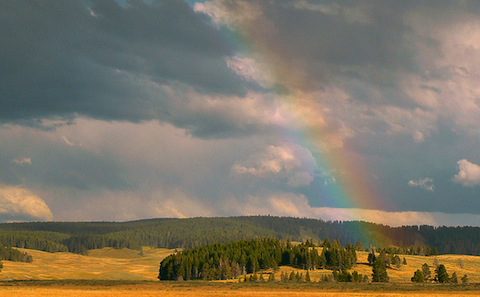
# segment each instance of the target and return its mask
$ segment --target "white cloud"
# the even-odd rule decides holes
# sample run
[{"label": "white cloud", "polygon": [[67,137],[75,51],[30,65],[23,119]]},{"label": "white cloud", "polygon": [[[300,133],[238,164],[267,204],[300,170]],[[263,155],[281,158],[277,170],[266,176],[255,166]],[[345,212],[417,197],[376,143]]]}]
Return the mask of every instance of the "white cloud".
[{"label": "white cloud", "polygon": [[309,185],[313,180],[313,167],[315,162],[310,152],[304,148],[296,145],[270,145],[263,152],[253,156],[247,161],[235,164],[232,169],[237,175],[248,175],[260,178],[285,178],[289,186],[296,187]]},{"label": "white cloud", "polygon": [[317,11],[323,14],[331,16],[339,16],[344,18],[346,22],[357,23],[361,23],[365,24],[371,21],[370,17],[366,11],[362,10],[358,7],[352,7],[345,5],[341,5],[337,3],[313,3],[309,1],[301,0],[296,0],[293,5],[297,9],[302,9],[306,10]]},{"label": "white cloud", "polygon": [[248,202],[244,208],[242,214],[247,215],[269,214],[272,215],[302,217],[317,218],[325,220],[338,220],[345,221],[360,220],[393,226],[412,225],[419,225],[426,224],[436,226],[459,226],[463,225],[476,226],[480,226],[480,215],[472,214],[450,214],[438,212],[396,211],[387,211],[370,209],[348,208],[320,207],[311,207],[306,196],[290,193],[280,193],[263,196],[253,196],[249,197]]},{"label": "white cloud", "polygon": [[408,182],[408,186],[413,187],[421,188],[422,189],[433,192],[435,188],[433,179],[428,177],[424,177],[426,178],[415,179],[417,180],[411,180]]},{"label": "white cloud", "polygon": [[458,167],[458,173],[454,176],[453,180],[458,183],[463,185],[469,187],[480,185],[480,165],[476,164],[465,159],[457,161]]},{"label": "white cloud", "polygon": [[13,160],[13,164],[14,163],[21,166],[27,165],[31,165],[32,163],[32,159],[28,157],[20,157],[22,158],[17,158]]},{"label": "white cloud", "polygon": [[0,186],[0,221],[4,221],[15,220],[20,217],[23,220],[52,220],[52,213],[50,209],[43,199],[33,193],[27,189],[19,187],[7,186]]},{"label": "white cloud", "polygon": [[264,87],[270,87],[274,84],[274,80],[272,76],[266,71],[267,67],[266,65],[262,65],[257,61],[251,57],[241,56],[234,56],[226,58],[226,62],[229,68],[247,80],[253,81]]}]

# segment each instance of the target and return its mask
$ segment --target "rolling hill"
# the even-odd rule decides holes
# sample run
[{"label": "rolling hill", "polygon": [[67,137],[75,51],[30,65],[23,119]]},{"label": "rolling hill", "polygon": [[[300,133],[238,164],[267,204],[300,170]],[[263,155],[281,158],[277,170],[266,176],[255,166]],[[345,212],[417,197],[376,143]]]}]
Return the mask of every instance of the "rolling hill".
[{"label": "rolling hill", "polygon": [[319,240],[326,239],[337,239],[343,244],[361,243],[365,247],[372,245],[379,247],[393,246],[410,247],[410,252],[418,254],[465,254],[476,255],[480,254],[480,227],[448,227],[414,226],[392,227],[359,221],[345,222],[332,222],[315,219],[263,216],[244,217],[195,218],[177,219],[169,218],[144,220],[125,222],[50,222],[6,223],[0,224],[0,243],[4,245],[48,251],[67,251],[83,254],[88,250],[106,247],[138,249],[142,246],[173,248],[186,248],[215,243],[223,243],[237,240],[268,237],[301,241],[307,239]]}]

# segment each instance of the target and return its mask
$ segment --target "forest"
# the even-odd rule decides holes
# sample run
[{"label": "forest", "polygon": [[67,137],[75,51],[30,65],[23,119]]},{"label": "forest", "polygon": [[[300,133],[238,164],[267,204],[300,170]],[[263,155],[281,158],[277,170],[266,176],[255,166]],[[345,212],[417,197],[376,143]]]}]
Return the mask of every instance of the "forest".
[{"label": "forest", "polygon": [[8,223],[0,224],[0,245],[36,249],[50,252],[65,251],[84,253],[89,249],[106,247],[138,249],[142,246],[177,248],[192,248],[207,245],[260,238],[272,238],[280,240],[303,241],[308,239],[319,242],[325,239],[336,239],[343,245],[352,244],[365,248],[372,247],[397,249],[388,252],[408,254],[429,255],[442,253],[479,255],[480,251],[480,227],[451,227],[411,226],[393,227],[365,222],[355,221],[344,222],[302,218],[263,216],[247,216],[245,217],[193,218],[179,219],[168,218],[143,220],[126,222],[48,222]]},{"label": "forest", "polygon": [[326,241],[320,254],[309,242],[296,245],[274,239],[258,239],[246,241],[239,241],[227,244],[214,244],[178,252],[165,258],[161,263],[158,276],[160,280],[193,280],[197,279],[210,280],[223,280],[235,278],[241,275],[254,273],[258,271],[272,268],[274,269],[282,265],[286,265],[309,270],[325,268],[336,270],[342,270],[349,269],[356,264],[356,253],[353,246],[342,247],[339,243]]},{"label": "forest", "polygon": [[31,262],[33,261],[32,257],[28,254],[24,252],[22,252],[14,248],[8,247],[4,247],[0,246],[0,260],[5,260],[17,262]]}]

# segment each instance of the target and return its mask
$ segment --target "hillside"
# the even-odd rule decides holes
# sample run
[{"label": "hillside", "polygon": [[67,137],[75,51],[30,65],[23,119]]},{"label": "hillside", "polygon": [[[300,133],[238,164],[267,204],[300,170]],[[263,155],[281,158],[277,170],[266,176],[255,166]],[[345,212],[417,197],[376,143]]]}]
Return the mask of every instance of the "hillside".
[{"label": "hillside", "polygon": [[173,250],[167,249],[144,248],[142,254],[138,250],[105,248],[98,250],[90,250],[87,255],[81,255],[65,252],[50,253],[36,250],[22,249],[33,257],[33,262],[30,263],[3,261],[4,267],[0,274],[0,280],[59,280],[63,279],[106,280],[157,280],[159,262],[165,257],[173,252]]},{"label": "hillside", "polygon": [[465,254],[476,255],[480,254],[480,227],[449,227],[415,226],[393,227],[364,222],[330,222],[314,219],[263,216],[248,217],[165,219],[154,219],[124,222],[54,222],[8,223],[0,224],[0,243],[4,245],[48,251],[67,251],[84,254],[87,250],[108,247],[137,249],[141,246],[175,248],[179,247],[186,248],[215,243],[223,243],[238,240],[266,237],[301,241],[307,239],[319,240],[326,239],[337,239],[343,244],[361,243],[365,247],[372,245],[379,247],[392,246],[416,246],[415,250],[409,249],[414,254]]},{"label": "hillside", "polygon": [[[104,248],[89,251],[87,255],[80,255],[66,252],[50,253],[33,250],[21,249],[33,256],[33,263],[28,263],[4,261],[4,268],[0,274],[0,280],[14,279],[19,280],[59,280],[63,279],[108,280],[157,280],[159,262],[174,251],[167,249],[143,248],[143,256],[137,250]],[[451,255],[423,256],[401,255],[406,258],[408,264],[398,269],[387,269],[392,283],[409,283],[414,271],[424,263],[432,265],[436,257],[439,262],[445,265],[449,273],[457,272],[459,276],[467,273],[472,283],[480,283],[480,256]],[[370,276],[371,274],[371,267],[365,264],[367,260],[367,252],[357,252],[359,262],[351,269]],[[331,275],[331,270],[320,270],[310,271],[311,279],[317,282],[322,274]],[[299,269],[282,265],[276,273],[276,279],[280,280],[281,273]],[[463,261],[463,268],[459,265]]]}]

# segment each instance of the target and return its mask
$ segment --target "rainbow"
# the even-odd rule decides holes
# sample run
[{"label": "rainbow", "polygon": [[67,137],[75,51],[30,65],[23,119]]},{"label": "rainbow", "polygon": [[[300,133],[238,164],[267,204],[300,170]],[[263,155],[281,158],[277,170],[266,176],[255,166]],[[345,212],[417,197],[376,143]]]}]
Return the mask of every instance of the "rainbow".
[{"label": "rainbow", "polygon": [[384,206],[382,200],[374,185],[367,181],[365,177],[368,172],[367,168],[362,159],[347,148],[339,144],[339,137],[328,130],[328,121],[323,108],[313,95],[303,91],[306,87],[307,82],[301,70],[294,71],[289,63],[272,50],[272,46],[262,40],[261,28],[249,26],[246,21],[242,26],[230,27],[225,30],[228,40],[243,52],[262,61],[261,65],[266,65],[262,71],[266,71],[274,81],[272,90],[283,97],[291,115],[289,123],[291,127],[284,135],[287,141],[299,144],[309,149],[314,156],[318,167],[330,172],[341,173],[335,175],[336,185],[330,187],[329,193],[320,193],[321,196],[333,198],[337,207],[378,209]]},{"label": "rainbow", "polygon": [[[371,178],[366,178],[369,173],[368,167],[362,157],[354,153],[354,149],[349,149],[348,142],[343,142],[342,137],[331,130],[325,108],[312,92],[309,92],[309,81],[301,66],[295,65],[284,59],[289,54],[282,54],[282,45],[276,45],[273,39],[265,40],[266,32],[262,31],[269,25],[246,21],[236,21],[220,27],[226,40],[245,57],[252,57],[254,61],[260,61],[261,72],[268,73],[271,81],[271,91],[277,94],[282,98],[289,114],[289,128],[281,132],[286,143],[294,143],[309,149],[315,159],[317,167],[334,175],[335,182],[319,190],[317,199],[322,199],[339,208],[348,208],[354,211],[362,209],[385,209],[384,194],[379,192]],[[363,229],[359,230],[365,239],[373,239],[367,223]],[[251,12],[245,7],[238,7],[238,13],[247,15]],[[358,211],[354,215],[361,220],[363,215]],[[373,237],[379,237],[388,238],[386,234],[377,234]]]}]

